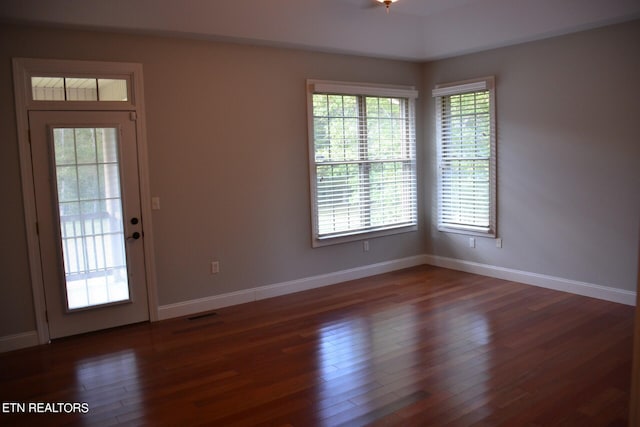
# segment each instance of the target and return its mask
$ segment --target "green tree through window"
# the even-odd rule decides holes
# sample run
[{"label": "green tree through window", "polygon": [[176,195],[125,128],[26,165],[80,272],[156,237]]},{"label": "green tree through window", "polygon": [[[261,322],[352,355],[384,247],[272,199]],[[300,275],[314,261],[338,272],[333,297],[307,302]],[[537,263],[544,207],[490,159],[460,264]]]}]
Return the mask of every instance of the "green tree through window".
[{"label": "green tree through window", "polygon": [[320,240],[389,229],[416,225],[415,148],[412,101],[407,98],[325,93],[312,93],[312,147],[313,153],[312,176],[314,188],[315,238]]},{"label": "green tree through window", "polygon": [[440,230],[476,234],[495,235],[496,228],[495,207],[495,122],[493,110],[493,78],[446,85],[435,88],[434,93],[437,99],[438,147],[438,226]]}]

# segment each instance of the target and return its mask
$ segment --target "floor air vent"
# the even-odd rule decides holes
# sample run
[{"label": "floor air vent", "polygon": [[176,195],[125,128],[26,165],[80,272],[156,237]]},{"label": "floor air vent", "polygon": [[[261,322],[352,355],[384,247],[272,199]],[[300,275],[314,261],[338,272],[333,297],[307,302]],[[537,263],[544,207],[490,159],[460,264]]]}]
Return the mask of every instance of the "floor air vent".
[{"label": "floor air vent", "polygon": [[187,320],[191,321],[193,320],[197,320],[210,317],[217,315],[217,313],[215,312],[208,312],[210,313],[205,313],[192,316],[187,318]]}]

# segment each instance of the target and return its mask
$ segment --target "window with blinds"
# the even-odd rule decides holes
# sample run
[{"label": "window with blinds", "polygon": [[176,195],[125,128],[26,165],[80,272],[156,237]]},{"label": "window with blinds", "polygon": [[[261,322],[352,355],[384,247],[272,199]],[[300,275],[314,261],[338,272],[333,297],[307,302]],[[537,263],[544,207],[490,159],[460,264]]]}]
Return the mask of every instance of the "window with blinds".
[{"label": "window with blinds", "polygon": [[414,100],[418,93],[412,89],[364,86],[331,82],[309,82],[309,118],[310,164],[313,224],[313,241],[316,246],[412,230],[417,229],[416,173],[414,115]]},{"label": "window with blinds", "polygon": [[496,147],[494,78],[490,78],[436,86],[432,94],[436,98],[437,118],[438,186],[438,230],[492,236],[496,236],[496,194],[495,190],[496,176]]}]

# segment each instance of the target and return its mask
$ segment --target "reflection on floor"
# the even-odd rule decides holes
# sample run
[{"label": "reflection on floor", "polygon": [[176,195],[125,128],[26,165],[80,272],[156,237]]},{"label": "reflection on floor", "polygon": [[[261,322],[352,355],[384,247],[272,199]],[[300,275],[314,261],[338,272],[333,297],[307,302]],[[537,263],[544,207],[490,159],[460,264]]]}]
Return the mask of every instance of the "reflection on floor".
[{"label": "reflection on floor", "polygon": [[625,425],[629,395],[633,316],[632,307],[445,269],[423,266],[328,287],[218,310],[215,315],[137,325],[65,339],[41,347],[0,354],[0,402],[87,402],[89,413],[49,414],[0,413],[1,425],[104,425],[325,426],[348,425],[453,426],[596,426]]}]

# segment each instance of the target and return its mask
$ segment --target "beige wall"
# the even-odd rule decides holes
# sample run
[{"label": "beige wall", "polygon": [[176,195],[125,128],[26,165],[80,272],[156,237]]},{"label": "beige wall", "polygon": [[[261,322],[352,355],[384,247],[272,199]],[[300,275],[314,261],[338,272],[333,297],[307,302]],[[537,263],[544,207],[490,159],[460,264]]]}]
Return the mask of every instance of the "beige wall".
[{"label": "beige wall", "polygon": [[[370,240],[370,252],[363,253],[361,242],[311,249],[305,80],[309,78],[371,82],[420,86],[422,81],[421,64],[201,41],[90,32],[50,30],[6,26],[0,29],[0,111],[2,115],[0,159],[2,240],[0,303],[0,337],[35,329],[26,249],[11,77],[11,57],[30,57],[142,62],[144,70],[151,183],[152,195],[161,197],[161,210],[153,213],[155,248],[160,304],[171,304],[425,253],[423,233],[415,232]],[[209,275],[210,260],[219,259],[221,274]],[[422,138],[420,124],[417,137]]]},{"label": "beige wall", "polygon": [[[565,278],[634,291],[640,199],[640,143],[638,137],[640,82],[640,20],[592,31],[425,64],[421,64],[191,40],[6,26],[0,27],[0,158],[2,245],[0,256],[0,337],[35,329],[25,238],[11,74],[11,56],[141,62],[144,69],[152,195],[161,197],[162,209],[153,213],[156,259],[160,304],[169,304],[426,253]],[[358,243],[311,249],[307,154],[307,137],[304,81],[309,78],[415,85],[421,90],[418,117],[419,190],[421,197],[421,231],[371,240],[371,251],[365,254]],[[435,185],[433,101],[429,93],[434,84],[495,74],[497,83],[498,163],[498,227],[505,246],[498,250],[491,239],[478,239],[477,249],[468,249],[466,237],[437,232],[431,224]],[[221,274],[209,276],[209,262],[215,258],[221,262]]]},{"label": "beige wall", "polygon": [[[476,249],[469,249],[465,236],[441,233],[432,226],[427,231],[428,253],[553,276],[635,292],[638,230],[640,215],[640,78],[640,20],[591,31],[439,61],[425,65],[425,92],[436,84],[490,75],[496,76],[498,151],[498,235],[503,238],[503,249],[497,249],[492,239],[478,239]],[[424,95],[426,144],[431,150],[424,162],[428,182],[435,181],[433,100]],[[426,185],[426,213],[433,219],[434,187]]]}]

